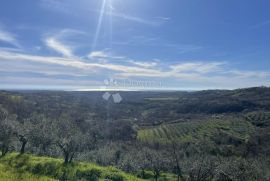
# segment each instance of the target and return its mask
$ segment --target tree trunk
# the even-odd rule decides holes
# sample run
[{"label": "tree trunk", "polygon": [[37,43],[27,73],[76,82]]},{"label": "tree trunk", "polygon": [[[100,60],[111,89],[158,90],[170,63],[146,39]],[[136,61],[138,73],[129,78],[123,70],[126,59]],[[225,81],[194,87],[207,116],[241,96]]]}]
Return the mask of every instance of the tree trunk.
[{"label": "tree trunk", "polygon": [[158,176],[159,178],[160,174],[159,170],[155,170],[154,172],[155,178],[156,181],[158,181]]},{"label": "tree trunk", "polygon": [[26,137],[23,135],[17,135],[18,140],[22,143],[21,144],[20,154],[24,154],[25,152],[25,147],[28,141]]},{"label": "tree trunk", "polygon": [[179,158],[176,152],[177,152],[176,149],[176,145],[173,141],[172,145],[173,149],[173,154],[176,165],[177,175],[177,181],[180,181],[180,178],[184,177],[182,176],[182,172],[179,162]]},{"label": "tree trunk", "polygon": [[71,163],[75,154],[76,153],[72,153],[72,152],[67,149],[69,148],[65,148],[65,146],[60,143],[56,144],[59,146],[62,151],[64,158],[64,164],[68,164]]},{"label": "tree trunk", "polygon": [[177,176],[177,181],[181,181],[179,180],[183,178],[183,177],[181,168],[178,161],[177,162],[177,174],[178,178]]},{"label": "tree trunk", "polygon": [[69,159],[69,163],[71,163],[73,160],[75,153],[72,153]]},{"label": "tree trunk", "polygon": [[144,180],[145,178],[145,171],[146,170],[142,169],[141,176]]},{"label": "tree trunk", "polygon": [[4,147],[6,146],[2,147],[1,152],[1,157],[4,157],[8,152],[8,147]]},{"label": "tree trunk", "polygon": [[69,162],[69,153],[64,153],[64,164],[68,164]]},{"label": "tree trunk", "polygon": [[27,140],[23,140],[22,143],[20,151],[20,154],[24,154],[25,152],[25,147],[27,143]]},{"label": "tree trunk", "polygon": [[74,157],[75,153],[65,152],[64,155],[64,164],[68,164],[72,162]]}]

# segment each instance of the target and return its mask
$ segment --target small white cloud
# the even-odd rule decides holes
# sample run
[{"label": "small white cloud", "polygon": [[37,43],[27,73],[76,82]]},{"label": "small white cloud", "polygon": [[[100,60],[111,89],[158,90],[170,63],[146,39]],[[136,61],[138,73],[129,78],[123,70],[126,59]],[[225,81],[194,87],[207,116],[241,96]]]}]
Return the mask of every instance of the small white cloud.
[{"label": "small white cloud", "polygon": [[169,17],[156,17],[156,19],[159,19],[165,21],[170,21],[172,19]]},{"label": "small white cloud", "polygon": [[171,68],[173,72],[192,72],[201,73],[203,74],[208,73],[215,72],[222,69],[222,65],[226,64],[223,62],[216,62],[204,63],[196,62],[194,63],[186,63],[174,65],[171,65],[170,68]]},{"label": "small white cloud", "polygon": [[107,50],[109,49],[104,49],[106,50],[98,51],[92,51],[87,57],[90,59],[106,59],[110,60],[111,59],[125,59],[125,57],[121,56],[117,56],[112,53]]},{"label": "small white cloud", "polygon": [[19,44],[16,39],[15,35],[13,35],[13,34],[2,29],[1,28],[0,26],[0,41],[8,43],[17,47],[19,47]]},{"label": "small white cloud", "polygon": [[54,38],[52,37],[48,38],[44,41],[46,41],[46,45],[50,48],[66,57],[73,57],[72,49],[66,45],[65,45]]},{"label": "small white cloud", "polygon": [[78,43],[74,41],[74,38],[79,38],[77,37],[85,36],[85,33],[81,31],[73,29],[62,29],[62,30],[55,32],[51,32],[47,34],[45,34],[44,43],[45,41],[46,46],[59,53],[65,57],[75,57],[74,52],[74,51],[83,44],[79,43]]},{"label": "small white cloud", "polygon": [[263,78],[270,77],[270,72],[260,71],[245,71],[237,70],[233,70],[231,71],[226,72],[233,75],[234,75],[241,78]]},{"label": "small white cloud", "polygon": [[94,58],[108,58],[109,56],[107,52],[101,51],[95,51],[91,52],[88,56],[88,58],[91,58],[89,59]]},{"label": "small white cloud", "polygon": [[131,60],[130,59],[129,63],[142,67],[147,68],[149,68],[157,66],[157,63],[155,62],[144,62]]}]

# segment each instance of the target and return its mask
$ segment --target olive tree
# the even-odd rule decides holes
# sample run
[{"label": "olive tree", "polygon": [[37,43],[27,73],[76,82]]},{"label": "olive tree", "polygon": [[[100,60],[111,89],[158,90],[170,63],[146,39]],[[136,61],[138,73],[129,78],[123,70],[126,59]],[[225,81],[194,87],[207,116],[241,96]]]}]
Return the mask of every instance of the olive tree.
[{"label": "olive tree", "polygon": [[152,170],[153,173],[156,181],[158,180],[161,174],[161,172],[167,170],[169,166],[170,162],[168,159],[167,155],[165,155],[162,151],[150,149],[146,148],[147,149],[143,149],[142,152],[143,153],[145,158],[144,161],[143,166],[145,169],[149,169]]},{"label": "olive tree", "polygon": [[168,145],[168,150],[170,154],[172,163],[173,163],[174,168],[173,166],[175,173],[176,171],[177,177],[177,181],[181,181],[179,180],[183,179],[183,173],[181,165],[181,160],[183,160],[186,155],[186,150],[189,145],[189,143],[180,143],[176,140],[174,139],[170,139],[170,141]]},{"label": "olive tree", "polygon": [[32,118],[32,131],[30,137],[31,146],[37,149],[38,149],[38,153],[42,154],[40,155],[44,155],[44,154],[48,155],[50,154],[49,149],[52,148],[54,139],[53,135],[54,125],[54,120],[51,119],[42,115],[33,115]]},{"label": "olive tree", "polygon": [[72,162],[77,153],[81,152],[82,150],[86,148],[86,135],[82,133],[82,132],[76,123],[72,118],[67,115],[61,115],[59,119],[54,122],[54,127],[53,131],[54,139],[54,143],[58,146],[62,153],[64,157],[64,163],[67,164]]},{"label": "olive tree", "polygon": [[6,110],[1,107],[0,108],[0,128],[1,126],[0,133],[0,146],[1,156],[5,156],[13,147],[12,144],[14,136],[14,127],[12,124],[12,119],[15,119],[14,116],[10,116]]},{"label": "olive tree", "polygon": [[20,154],[24,154],[26,146],[30,139],[34,127],[30,119],[23,119],[25,120],[18,121],[14,121],[12,124],[14,125],[15,129],[14,133],[16,137],[20,144]]},{"label": "olive tree", "polygon": [[208,155],[197,155],[191,158],[190,157],[189,163],[187,167],[189,176],[189,179],[192,181],[211,180],[215,179],[214,178],[216,167],[217,167],[215,159]]}]

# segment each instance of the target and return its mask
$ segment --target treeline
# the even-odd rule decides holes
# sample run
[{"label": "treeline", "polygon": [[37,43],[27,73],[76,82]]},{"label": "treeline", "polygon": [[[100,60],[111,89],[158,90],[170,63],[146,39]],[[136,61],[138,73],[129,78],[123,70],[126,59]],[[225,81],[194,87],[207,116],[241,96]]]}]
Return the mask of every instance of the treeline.
[{"label": "treeline", "polygon": [[9,112],[18,114],[19,119],[28,117],[34,112],[39,114],[43,114],[48,117],[55,117],[59,116],[64,112],[68,112],[76,117],[80,117],[81,119],[104,120],[135,119],[137,124],[152,124],[177,120],[188,114],[192,115],[197,114],[205,114],[209,115],[213,114],[234,113],[238,113],[262,110],[270,111],[270,88],[262,87],[233,90],[215,90],[191,92],[121,92],[121,96],[124,100],[119,104],[114,104],[111,100],[109,101],[102,99],[103,92],[65,92],[43,91],[6,92],[0,90],[0,102]]}]

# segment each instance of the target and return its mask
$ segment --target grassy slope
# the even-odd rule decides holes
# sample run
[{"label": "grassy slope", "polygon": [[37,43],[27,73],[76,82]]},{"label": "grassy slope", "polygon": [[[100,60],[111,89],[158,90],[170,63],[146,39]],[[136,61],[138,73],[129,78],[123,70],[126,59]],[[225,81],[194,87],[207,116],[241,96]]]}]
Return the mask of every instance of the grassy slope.
[{"label": "grassy slope", "polygon": [[247,140],[254,129],[250,122],[240,118],[238,119],[230,117],[226,117],[222,118],[209,118],[208,120],[200,121],[185,122],[170,124],[166,124],[151,128],[141,129],[138,134],[138,139],[141,141],[151,143],[166,143],[169,138],[177,139],[182,142],[189,141],[195,141],[199,139],[212,137],[216,132],[222,132],[242,140]]},{"label": "grassy slope", "polygon": [[36,180],[43,181],[55,181],[55,179],[49,178],[50,177],[40,176],[34,175],[28,172],[21,172],[16,169],[10,167],[3,164],[0,164],[0,181],[34,181],[38,181]]},{"label": "grassy slope", "polygon": [[62,180],[89,180],[93,181],[97,180],[120,181],[124,180],[131,181],[140,181],[141,179],[112,167],[104,167],[98,166],[94,164],[88,163],[75,163],[71,165],[67,166],[63,165],[63,160],[59,159],[52,158],[46,157],[40,157],[24,154],[26,155],[19,155],[16,153],[11,153],[0,159],[0,181],[8,181],[25,180],[30,181],[39,180],[43,181]]}]

